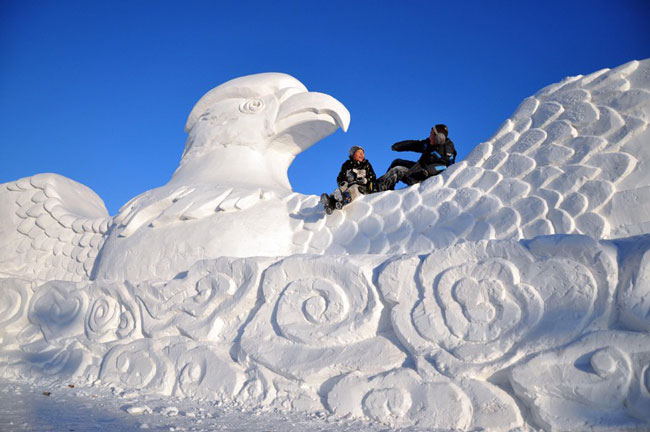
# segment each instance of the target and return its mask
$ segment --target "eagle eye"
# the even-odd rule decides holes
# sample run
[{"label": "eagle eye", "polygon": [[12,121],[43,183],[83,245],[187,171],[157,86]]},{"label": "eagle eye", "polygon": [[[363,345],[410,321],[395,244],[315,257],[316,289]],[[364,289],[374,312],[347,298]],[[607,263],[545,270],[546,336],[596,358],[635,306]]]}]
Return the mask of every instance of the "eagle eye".
[{"label": "eagle eye", "polygon": [[264,110],[265,106],[264,100],[259,98],[252,98],[245,101],[240,104],[239,109],[242,113],[249,114],[255,114]]}]

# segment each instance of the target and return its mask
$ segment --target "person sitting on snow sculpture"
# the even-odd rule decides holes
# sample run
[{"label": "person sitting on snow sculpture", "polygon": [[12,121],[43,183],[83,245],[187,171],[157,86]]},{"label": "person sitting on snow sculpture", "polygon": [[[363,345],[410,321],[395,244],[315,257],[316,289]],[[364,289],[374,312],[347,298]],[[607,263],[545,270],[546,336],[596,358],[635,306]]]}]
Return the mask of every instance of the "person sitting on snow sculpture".
[{"label": "person sitting on snow sculpture", "polygon": [[401,159],[394,160],[385,174],[377,180],[378,191],[393,190],[400,180],[409,186],[420,182],[429,177],[437,175],[454,162],[457,155],[454,144],[448,137],[448,127],[443,124],[437,124],[431,129],[429,138],[421,140],[406,140],[393,144],[391,148],[394,151],[414,151],[422,154],[417,162]]},{"label": "person sitting on snow sculpture", "polygon": [[340,209],[345,205],[356,199],[359,195],[372,193],[375,187],[376,176],[371,164],[365,157],[365,153],[363,148],[359,146],[352,146],[349,151],[349,159],[344,162],[337,177],[338,188],[330,195],[323,193],[321,196],[321,202],[327,214],[331,214],[334,209]]}]

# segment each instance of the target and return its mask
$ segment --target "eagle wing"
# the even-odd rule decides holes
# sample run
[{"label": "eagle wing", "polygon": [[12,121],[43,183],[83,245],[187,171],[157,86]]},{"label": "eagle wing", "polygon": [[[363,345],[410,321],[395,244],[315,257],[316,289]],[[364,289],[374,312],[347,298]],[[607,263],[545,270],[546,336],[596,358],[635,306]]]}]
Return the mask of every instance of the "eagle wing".
[{"label": "eagle wing", "polygon": [[292,196],[287,202],[295,220],[294,244],[298,250],[311,253],[398,253],[427,251],[468,240],[497,239],[520,239],[549,234],[583,234],[598,238],[615,238],[647,233],[650,228],[650,136],[650,60],[632,62],[611,70],[605,69],[586,76],[570,77],[527,98],[491,139],[477,146],[465,160],[454,165],[441,174],[418,185],[401,190],[364,196],[342,210],[324,218],[315,197]]},{"label": "eagle wing", "polygon": [[114,219],[116,231],[120,237],[129,237],[142,228],[154,228],[196,220],[211,216],[220,212],[231,212],[245,210],[264,200],[274,197],[276,193],[258,188],[245,189],[226,186],[213,186],[203,187],[199,185],[189,185],[171,189],[164,187],[148,191],[139,196],[134,198],[122,207]]},{"label": "eagle wing", "polygon": [[3,241],[0,245],[0,277],[18,277],[30,280],[43,281],[56,279],[60,280],[79,281],[90,277],[95,260],[110,226],[111,221],[103,202],[92,190],[78,183],[59,175],[46,173],[24,178],[0,185],[0,237]]}]

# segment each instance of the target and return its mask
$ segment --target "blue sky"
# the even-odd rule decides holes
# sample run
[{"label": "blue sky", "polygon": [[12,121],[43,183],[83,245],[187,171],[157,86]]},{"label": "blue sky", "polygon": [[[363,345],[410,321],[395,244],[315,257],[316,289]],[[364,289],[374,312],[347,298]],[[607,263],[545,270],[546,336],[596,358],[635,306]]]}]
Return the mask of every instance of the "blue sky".
[{"label": "blue sky", "polygon": [[417,158],[416,154],[390,152],[390,145],[399,140],[425,138],[433,123],[446,122],[461,158],[494,133],[524,98],[563,78],[650,57],[650,4],[647,0],[587,1],[318,1],[56,1],[0,0],[0,183],[43,172],[57,172],[90,187],[103,198],[111,215],[135,195],[166,183],[179,163],[186,137],[183,126],[193,105],[206,91],[234,77],[261,72],[284,72],[299,78],[310,90],[329,93],[348,107],[352,120],[348,133],[337,132],[297,157],[288,174],[295,191],[316,194],[331,190],[350,145],[362,145],[379,175],[395,157]]}]

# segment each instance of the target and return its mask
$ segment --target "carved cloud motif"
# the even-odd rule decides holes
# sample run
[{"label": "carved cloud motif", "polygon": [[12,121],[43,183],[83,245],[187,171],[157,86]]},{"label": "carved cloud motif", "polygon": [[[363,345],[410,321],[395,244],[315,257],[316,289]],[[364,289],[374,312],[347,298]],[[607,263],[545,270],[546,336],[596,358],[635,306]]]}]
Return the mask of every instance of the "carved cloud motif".
[{"label": "carved cloud motif", "polygon": [[416,256],[393,261],[384,268],[379,277],[379,288],[385,299],[393,305],[391,317],[397,336],[412,354],[428,358],[441,372],[452,375],[468,373],[475,376],[484,376],[515,361],[523,355],[569,342],[589,326],[598,326],[610,320],[609,306],[616,279],[616,270],[611,253],[591,239],[581,237],[582,249],[573,238],[573,243],[542,238],[525,244],[514,242],[489,242],[467,243],[431,253],[422,260]]}]

